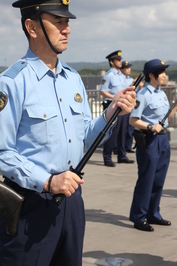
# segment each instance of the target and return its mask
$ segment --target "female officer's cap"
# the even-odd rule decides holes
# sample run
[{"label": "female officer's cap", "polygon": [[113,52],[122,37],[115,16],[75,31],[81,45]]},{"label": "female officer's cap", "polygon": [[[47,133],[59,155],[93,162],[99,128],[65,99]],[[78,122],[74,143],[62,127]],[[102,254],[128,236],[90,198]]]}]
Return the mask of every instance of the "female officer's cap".
[{"label": "female officer's cap", "polygon": [[66,18],[74,19],[77,17],[70,12],[69,11],[69,6],[70,0],[21,0],[14,2],[12,5],[13,7],[20,8],[22,16],[23,15],[30,14],[34,14],[37,12],[42,12],[49,13],[53,15]]},{"label": "female officer's cap", "polygon": [[165,64],[162,60],[156,59],[152,59],[154,60],[147,61],[144,66],[144,70],[143,71],[144,75],[148,75],[149,73],[153,73],[159,71],[161,71],[162,69],[162,71],[169,67],[169,65],[165,65]]}]

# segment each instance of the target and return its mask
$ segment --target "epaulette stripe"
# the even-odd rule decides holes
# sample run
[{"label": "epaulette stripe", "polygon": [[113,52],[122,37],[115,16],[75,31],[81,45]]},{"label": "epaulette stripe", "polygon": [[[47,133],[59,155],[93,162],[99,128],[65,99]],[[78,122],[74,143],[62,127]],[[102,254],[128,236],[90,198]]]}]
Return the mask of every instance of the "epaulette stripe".
[{"label": "epaulette stripe", "polygon": [[25,61],[19,61],[12,66],[6,71],[3,73],[3,76],[5,76],[9,77],[13,79],[18,75],[21,70],[27,66],[27,62]]}]

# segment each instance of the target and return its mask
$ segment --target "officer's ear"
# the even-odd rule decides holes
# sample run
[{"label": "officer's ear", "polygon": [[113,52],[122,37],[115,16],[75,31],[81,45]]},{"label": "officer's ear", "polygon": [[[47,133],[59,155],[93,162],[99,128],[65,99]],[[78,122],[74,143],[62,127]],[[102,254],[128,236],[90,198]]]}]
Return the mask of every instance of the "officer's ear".
[{"label": "officer's ear", "polygon": [[154,77],[153,73],[149,73],[149,76],[150,80],[154,78]]},{"label": "officer's ear", "polygon": [[114,66],[114,60],[111,59],[109,60],[110,66]]},{"label": "officer's ear", "polygon": [[35,38],[37,37],[36,30],[36,21],[34,20],[32,20],[29,18],[25,20],[25,26],[27,31],[30,36],[30,37]]}]

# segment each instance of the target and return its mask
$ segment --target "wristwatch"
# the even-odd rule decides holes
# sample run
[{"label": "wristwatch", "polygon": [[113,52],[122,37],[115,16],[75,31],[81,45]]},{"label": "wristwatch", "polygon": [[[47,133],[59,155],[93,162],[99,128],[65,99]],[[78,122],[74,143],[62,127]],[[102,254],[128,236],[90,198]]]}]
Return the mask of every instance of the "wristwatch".
[{"label": "wristwatch", "polygon": [[103,111],[102,115],[105,121],[108,122],[107,117],[106,119],[106,114],[107,108]]},{"label": "wristwatch", "polygon": [[[108,121],[106,117],[106,114],[107,108],[103,111],[102,116],[103,118],[107,123]],[[114,125],[117,120],[117,116],[114,121],[113,120],[112,125]]]},{"label": "wristwatch", "polygon": [[150,131],[152,131],[152,127],[153,125],[152,124],[148,124],[147,127],[148,131],[152,132]]}]

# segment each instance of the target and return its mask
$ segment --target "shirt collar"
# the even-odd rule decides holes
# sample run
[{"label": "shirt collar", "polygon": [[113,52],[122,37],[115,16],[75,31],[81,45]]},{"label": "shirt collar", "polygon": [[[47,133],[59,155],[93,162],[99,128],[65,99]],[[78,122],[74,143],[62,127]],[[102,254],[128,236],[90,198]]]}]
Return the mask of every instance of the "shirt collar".
[{"label": "shirt collar", "polygon": [[111,69],[114,74],[117,75],[117,74],[120,75],[123,73],[119,70],[116,70],[113,66]]},{"label": "shirt collar", "polygon": [[158,86],[156,90],[152,85],[147,82],[145,82],[145,86],[151,93],[155,92],[156,93],[161,91],[161,88]]},{"label": "shirt collar", "polygon": [[56,74],[54,74],[52,70],[41,60],[32,52],[30,48],[28,48],[28,50],[26,54],[23,58],[24,59],[26,59],[32,68],[35,72],[40,81],[48,72],[52,75],[54,76],[61,73],[61,72],[65,71],[61,64],[59,59],[58,58],[56,69]]}]

